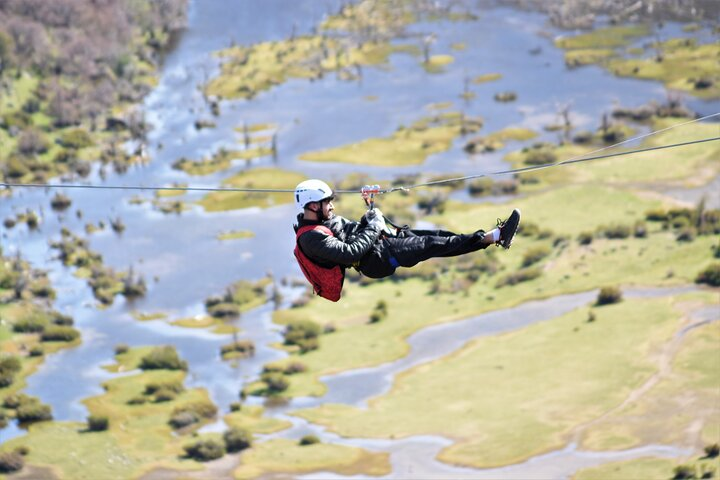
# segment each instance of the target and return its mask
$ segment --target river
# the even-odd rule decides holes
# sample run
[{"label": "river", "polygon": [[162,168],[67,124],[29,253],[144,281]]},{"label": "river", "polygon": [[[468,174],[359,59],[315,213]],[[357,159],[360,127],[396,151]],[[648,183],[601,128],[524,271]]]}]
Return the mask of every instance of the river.
[{"label": "river", "polygon": [[[237,164],[229,171],[193,178],[170,167],[180,157],[199,159],[224,146],[232,149],[238,140],[234,128],[245,123],[278,124],[278,157],[254,160],[250,168],[271,165],[333,180],[358,170],[356,166],[298,161],[300,153],[387,134],[425,115],[428,104],[451,101],[469,115],[484,117],[486,133],[516,124],[542,131],[542,125],[553,122],[557,105],[570,103],[577,126],[593,129],[614,103],[632,106],[665,98],[665,88],[658,83],[616,78],[595,66],[567,70],[562,55],[541,32],[557,33],[540,14],[503,8],[482,11],[478,22],[418,24],[412,27],[413,33],[439,32],[433,52],[454,54],[455,62],[447,74],[427,74],[414,58],[400,54],[391,56],[391,70],[366,68],[361,82],[345,82],[328,75],[321,81],[292,80],[248,101],[223,101],[216,128],[195,130],[195,120],[211,116],[197,87],[218,69],[212,53],[234,42],[245,44],[287,38],[293,30],[304,35],[329,12],[336,12],[342,0],[197,0],[190,3],[188,27],[165,60],[157,86],[141,105],[153,128],[149,135],[150,164],[133,167],[124,175],[94,170],[88,180],[92,184],[161,186],[181,181],[196,186],[214,186],[229,174],[247,167]],[[294,212],[292,205],[209,214],[197,206],[181,214],[162,214],[147,204],[135,205],[129,201],[136,194],[123,191],[67,190],[73,206],[66,214],[53,212],[48,205],[55,191],[15,189],[0,205],[0,219],[31,208],[43,212],[40,228],[32,231],[23,226],[3,230],[2,244],[6,255],[19,251],[36,268],[46,269],[57,291],[56,309],[73,316],[84,340],[80,346],[49,356],[36,374],[29,377],[26,392],[51,405],[56,420],[84,421],[88,413],[80,400],[102,393],[101,382],[111,376],[99,366],[112,362],[114,345],[174,344],[190,366],[189,386],[204,386],[223,412],[235,400],[244,383],[257,377],[263,364],[285,355],[266,346],[281,338],[278,327],[271,323],[271,303],[242,315],[242,337],[252,339],[258,347],[255,358],[233,365],[219,360],[219,347],[230,339],[204,331],[170,326],[161,320],[137,322],[130,312],[165,312],[173,319],[202,313],[204,299],[240,279],[257,280],[270,271],[278,278],[300,275],[291,253],[294,242],[291,227]],[[118,296],[110,308],[99,310],[88,286],[55,258],[47,240],[58,238],[61,227],[80,233],[85,224],[120,216],[128,228],[119,236],[108,229],[89,236],[90,247],[103,255],[105,264],[121,271],[131,266],[148,280],[148,295],[131,303]],[[425,359],[407,358],[394,367],[386,366],[327,379],[330,390],[324,399],[299,399],[271,413],[284,418],[286,410],[324,401],[362,402],[369,396],[347,388],[348,379],[361,374],[379,393],[388,388],[388,367],[397,372]],[[466,155],[458,144],[448,152],[430,157],[422,167],[423,172],[468,174],[503,169],[506,150],[475,157]],[[474,86],[475,100],[461,101],[464,77],[496,72],[503,74],[502,89],[517,91],[519,100],[508,105],[493,101],[492,96],[500,87],[493,83]],[[447,440],[416,438],[397,443],[398,458],[430,458]],[[528,308],[526,319],[532,323],[563,312],[568,299],[548,299],[547,310]],[[363,167],[363,172],[385,178],[418,171],[418,167]],[[293,435],[309,429],[330,442],[338,437],[293,418],[294,428],[278,435]],[[226,230],[252,230],[255,237],[221,243],[215,235]],[[720,111],[720,103],[688,99],[689,106],[703,115]],[[440,463],[432,460],[422,474],[448,473]],[[2,441],[24,433],[13,425],[1,431]],[[383,442],[357,439],[344,441],[377,449]],[[668,23],[664,34],[686,35],[679,25]],[[461,326],[447,325],[430,328],[449,332]],[[434,354],[444,354],[462,346],[462,341]],[[284,289],[288,302],[298,292],[290,287]],[[414,351],[427,352],[428,347],[419,339]],[[464,51],[451,51],[450,44],[465,43]],[[556,455],[575,455],[572,447]],[[182,199],[191,201],[200,197],[189,193]],[[587,293],[571,304],[586,302]],[[452,472],[474,476],[477,471]]]}]

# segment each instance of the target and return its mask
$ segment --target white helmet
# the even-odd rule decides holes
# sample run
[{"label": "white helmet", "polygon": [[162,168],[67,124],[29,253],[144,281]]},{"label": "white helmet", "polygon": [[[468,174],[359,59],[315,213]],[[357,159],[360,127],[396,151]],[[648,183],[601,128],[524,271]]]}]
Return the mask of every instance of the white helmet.
[{"label": "white helmet", "polygon": [[298,184],[295,190],[295,201],[297,209],[302,212],[307,204],[313,202],[319,202],[326,199],[332,198],[334,195],[332,189],[323,181],[315,179],[309,179]]}]

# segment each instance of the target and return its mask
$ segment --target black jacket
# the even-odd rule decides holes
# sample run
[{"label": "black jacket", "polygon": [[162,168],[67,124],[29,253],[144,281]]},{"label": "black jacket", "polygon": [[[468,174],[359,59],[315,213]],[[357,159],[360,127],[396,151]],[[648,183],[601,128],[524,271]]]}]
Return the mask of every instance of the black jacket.
[{"label": "black jacket", "polygon": [[333,232],[334,238],[316,230],[312,230],[305,233],[298,238],[298,244],[303,253],[311,260],[321,266],[328,267],[340,265],[343,269],[354,265],[364,274],[370,277],[377,278],[384,277],[393,272],[394,268],[390,266],[384,242],[378,241],[380,237],[380,230],[376,227],[363,222],[354,222],[337,215],[331,219],[323,222],[306,220],[299,213],[298,218],[298,224],[294,226],[296,232],[301,227],[307,225],[323,225]]}]

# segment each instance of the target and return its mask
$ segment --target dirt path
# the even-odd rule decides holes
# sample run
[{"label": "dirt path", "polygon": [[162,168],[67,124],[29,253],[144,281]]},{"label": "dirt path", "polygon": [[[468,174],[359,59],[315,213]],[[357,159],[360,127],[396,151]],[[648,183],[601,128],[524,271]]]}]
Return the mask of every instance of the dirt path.
[{"label": "dirt path", "polygon": [[[572,442],[580,444],[582,437],[589,429],[636,402],[660,382],[672,374],[672,363],[681,347],[687,333],[694,329],[712,322],[720,321],[720,318],[710,319],[693,319],[691,315],[683,318],[677,330],[670,341],[665,344],[657,359],[658,370],[644,383],[632,391],[623,402],[607,411],[598,417],[575,427],[571,432]],[[696,419],[688,428],[686,432],[686,441],[688,445],[694,445],[698,443],[704,422],[700,419]],[[683,310],[690,311],[694,308],[698,309],[698,305],[679,305]]]}]

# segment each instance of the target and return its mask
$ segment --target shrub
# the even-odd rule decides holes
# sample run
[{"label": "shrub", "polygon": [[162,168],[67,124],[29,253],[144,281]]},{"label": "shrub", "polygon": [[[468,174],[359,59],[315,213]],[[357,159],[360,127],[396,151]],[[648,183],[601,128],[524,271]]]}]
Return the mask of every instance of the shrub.
[{"label": "shrub", "polygon": [[532,280],[537,278],[543,273],[540,269],[536,267],[530,267],[521,269],[504,277],[499,280],[496,286],[498,288],[509,285],[515,285],[519,283]]},{"label": "shrub", "polygon": [[555,163],[557,160],[557,156],[555,152],[549,147],[544,146],[539,148],[534,148],[527,152],[525,159],[525,164],[530,165],[541,165]]},{"label": "shrub", "polygon": [[608,287],[602,287],[598,295],[596,303],[598,306],[611,304],[618,303],[622,300],[622,291],[617,287],[612,286]]},{"label": "shrub", "polygon": [[208,461],[218,459],[225,455],[225,448],[223,444],[216,440],[212,439],[204,439],[188,445],[185,445],[183,448],[186,452],[188,456],[198,461]]},{"label": "shrub", "polygon": [[645,216],[646,220],[651,221],[657,222],[662,221],[666,221],[668,218],[668,214],[662,209],[654,209],[646,212]]},{"label": "shrub", "polygon": [[8,424],[6,415],[1,409],[0,411],[0,429],[6,428]]},{"label": "shrub", "polygon": [[174,347],[172,346],[155,347],[150,353],[141,359],[140,368],[143,370],[161,369],[176,370],[188,370],[187,362],[180,359]]},{"label": "shrub", "polygon": [[32,357],[39,357],[44,355],[44,349],[42,345],[34,345],[29,351],[29,356]]},{"label": "shrub", "polygon": [[25,394],[19,393],[21,394],[14,394],[6,396],[3,401],[2,406],[8,409],[17,409],[19,406],[39,401],[36,397],[32,397]]},{"label": "shrub", "polygon": [[0,357],[0,373],[9,373],[13,374],[19,372],[22,368],[22,364],[20,359],[18,356],[6,354],[2,354]]},{"label": "shrub", "polygon": [[130,405],[141,405],[147,403],[147,398],[143,396],[137,396],[132,398],[126,402]]},{"label": "shrub", "polygon": [[295,361],[290,363],[284,368],[283,373],[289,375],[293,375],[293,374],[305,372],[307,369],[306,365],[300,362]]},{"label": "shrub", "polygon": [[90,415],[87,420],[88,428],[89,431],[94,431],[94,432],[107,430],[109,427],[109,420],[107,416]]},{"label": "shrub", "polygon": [[232,412],[237,412],[241,411],[242,407],[242,403],[240,402],[233,402],[229,405],[231,413]]},{"label": "shrub", "polygon": [[114,351],[115,355],[118,355],[126,353],[129,351],[129,346],[126,344],[119,344],[115,346]]},{"label": "shrub", "polygon": [[92,138],[88,132],[79,128],[75,128],[64,133],[60,138],[60,143],[63,147],[75,149],[87,148],[93,144]]},{"label": "shrub", "polygon": [[17,447],[12,451],[26,457],[30,452],[30,448],[26,446],[22,445]]},{"label": "shrub", "polygon": [[302,353],[318,348],[317,338],[320,334],[321,328],[318,324],[308,320],[299,320],[289,323],[284,334],[285,338],[285,344],[292,345],[298,345]]},{"label": "shrub", "polygon": [[208,313],[212,316],[216,318],[226,318],[237,317],[240,313],[240,309],[238,305],[231,303],[219,303],[207,308]]},{"label": "shrub", "polygon": [[223,433],[223,438],[227,452],[239,452],[252,446],[252,435],[249,431],[235,427],[234,427]]},{"label": "shrub", "polygon": [[313,445],[314,444],[320,443],[320,439],[317,436],[313,435],[305,435],[300,439],[299,444],[301,446]]},{"label": "shrub", "polygon": [[171,401],[177,397],[177,393],[172,390],[165,388],[161,388],[155,392],[154,399],[156,403]]},{"label": "shrub", "polygon": [[707,458],[715,458],[719,456],[720,454],[720,445],[717,443],[714,444],[705,446],[704,449]]},{"label": "shrub", "polygon": [[0,372],[0,388],[3,388],[11,385],[14,381],[14,374],[13,374],[9,372]]},{"label": "shrub", "polygon": [[182,383],[182,381],[178,380],[162,382],[154,382],[148,383],[145,387],[144,393],[148,395],[152,395],[161,390],[165,390],[170,391],[174,393],[182,393],[185,389]]},{"label": "shrub", "polygon": [[720,263],[710,265],[704,270],[699,273],[695,280],[695,284],[696,283],[706,284],[711,286],[716,287],[720,286]]},{"label": "shrub", "polygon": [[593,234],[589,232],[583,232],[578,235],[578,241],[580,245],[588,245],[592,243],[593,239]]},{"label": "shrub", "polygon": [[604,237],[610,239],[625,239],[629,237],[631,233],[631,228],[626,225],[614,225],[606,227],[601,227],[601,232]]},{"label": "shrub", "polygon": [[24,459],[22,455],[16,452],[2,452],[0,455],[0,473],[11,473],[16,472],[20,470],[24,467]]},{"label": "shrub", "polygon": [[66,209],[71,206],[72,202],[71,198],[59,192],[51,199],[51,208],[55,210],[59,210],[61,211]]},{"label": "shrub", "polygon": [[634,226],[634,230],[633,234],[635,238],[646,238],[647,236],[647,227],[645,223],[641,221],[637,221]]},{"label": "shrub", "polygon": [[74,328],[69,326],[51,325],[44,330],[41,335],[41,341],[60,341],[69,342],[79,338],[80,332]]},{"label": "shrub", "polygon": [[50,420],[52,419],[51,407],[49,405],[43,404],[37,400],[19,405],[16,411],[16,417],[21,422],[30,422]]},{"label": "shrub", "polygon": [[261,376],[261,380],[267,385],[268,393],[272,395],[280,393],[286,390],[289,386],[289,382],[283,375],[278,373],[270,372],[271,373],[266,373]]},{"label": "shrub", "polygon": [[690,242],[694,240],[696,236],[696,229],[692,227],[684,227],[678,234],[675,241],[682,242]]},{"label": "shrub", "polygon": [[53,324],[57,325],[70,326],[74,325],[74,320],[71,316],[62,314],[58,312],[54,312],[51,320]]},{"label": "shrub", "polygon": [[171,418],[169,422],[176,429],[184,427],[197,422],[204,418],[213,418],[217,413],[217,408],[214,404],[207,402],[195,402],[177,407],[173,410]]},{"label": "shrub", "polygon": [[43,331],[48,325],[48,319],[42,315],[33,315],[21,318],[13,324],[13,331],[19,333],[38,333]]},{"label": "shrub", "polygon": [[674,473],[673,480],[681,480],[692,479],[696,478],[695,474],[695,470],[692,466],[686,465],[680,465],[675,467],[673,473]]},{"label": "shrub", "polygon": [[525,252],[522,262],[522,267],[527,267],[536,263],[540,261],[551,253],[550,248],[546,246],[539,246],[537,247],[531,248]]},{"label": "shrub", "polygon": [[249,357],[255,354],[255,347],[254,343],[250,340],[241,340],[225,345],[221,346],[221,355],[224,356],[233,353],[237,353],[244,357]]}]

